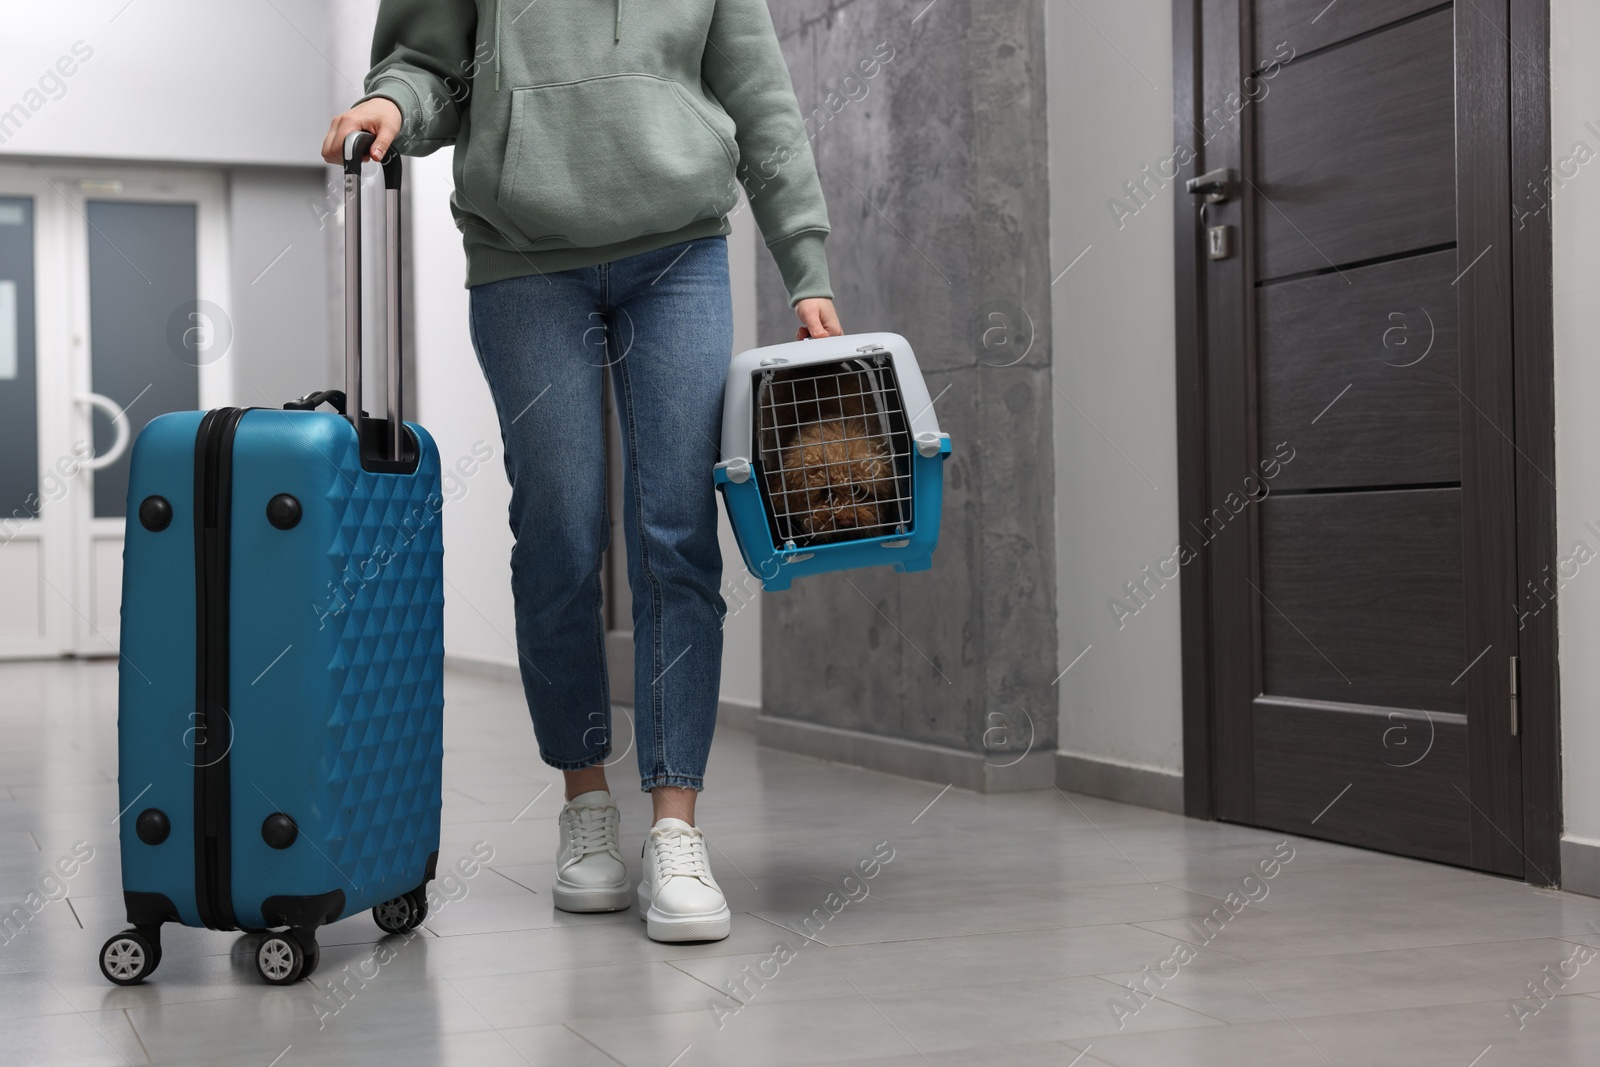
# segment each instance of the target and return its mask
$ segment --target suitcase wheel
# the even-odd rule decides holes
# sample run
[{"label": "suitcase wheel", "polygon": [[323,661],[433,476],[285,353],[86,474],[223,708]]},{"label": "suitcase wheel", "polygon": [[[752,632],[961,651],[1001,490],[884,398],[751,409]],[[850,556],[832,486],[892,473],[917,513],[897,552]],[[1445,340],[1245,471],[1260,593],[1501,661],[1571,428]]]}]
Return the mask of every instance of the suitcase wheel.
[{"label": "suitcase wheel", "polygon": [[267,933],[257,946],[256,959],[258,970],[264,980],[270,984],[286,985],[310,976],[320,959],[320,950],[311,931],[290,931]]},{"label": "suitcase wheel", "polygon": [[375,923],[387,933],[406,933],[420,926],[427,916],[427,902],[424,894],[414,890],[376,906],[371,910]]},{"label": "suitcase wheel", "polygon": [[148,935],[138,929],[130,929],[113,936],[103,945],[100,955],[101,971],[109,981],[120,985],[131,985],[139,983],[156,969],[161,959],[159,934]]}]

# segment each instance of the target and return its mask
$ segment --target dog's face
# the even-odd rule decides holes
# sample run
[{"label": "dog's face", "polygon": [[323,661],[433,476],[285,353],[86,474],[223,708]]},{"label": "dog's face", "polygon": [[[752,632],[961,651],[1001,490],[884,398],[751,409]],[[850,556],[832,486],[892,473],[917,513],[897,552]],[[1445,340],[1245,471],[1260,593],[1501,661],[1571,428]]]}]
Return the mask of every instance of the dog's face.
[{"label": "dog's face", "polygon": [[881,433],[875,433],[864,418],[844,418],[802,425],[780,453],[780,470],[768,472],[769,491],[780,512],[792,516],[792,529],[805,535],[807,543],[825,543],[884,533],[880,526],[889,520],[886,505],[895,498],[895,472],[890,445]]}]

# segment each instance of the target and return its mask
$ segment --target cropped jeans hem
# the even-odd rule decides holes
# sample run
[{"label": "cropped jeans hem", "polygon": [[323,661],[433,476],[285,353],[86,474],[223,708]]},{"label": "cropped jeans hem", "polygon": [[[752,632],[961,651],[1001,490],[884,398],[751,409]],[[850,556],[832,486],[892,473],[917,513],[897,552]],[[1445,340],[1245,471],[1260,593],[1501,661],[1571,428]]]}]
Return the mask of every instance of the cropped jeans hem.
[{"label": "cropped jeans hem", "polygon": [[657,787],[679,787],[699,791],[703,790],[703,778],[695,776],[667,773],[655,775],[641,781],[641,790],[647,793]]},{"label": "cropped jeans hem", "polygon": [[542,761],[550,767],[564,771],[576,771],[603,764],[611,751],[609,747],[604,751],[579,760],[562,760],[553,758],[541,750],[539,754]]}]

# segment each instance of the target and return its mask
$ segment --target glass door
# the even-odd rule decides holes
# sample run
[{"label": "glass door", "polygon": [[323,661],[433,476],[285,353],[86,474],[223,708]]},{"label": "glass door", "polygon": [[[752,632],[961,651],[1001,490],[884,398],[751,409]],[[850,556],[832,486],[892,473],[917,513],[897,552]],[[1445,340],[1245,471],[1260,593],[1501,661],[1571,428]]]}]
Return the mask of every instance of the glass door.
[{"label": "glass door", "polygon": [[[0,527],[0,656],[115,654],[119,627],[123,526],[131,441],[152,418],[165,412],[222,404],[231,392],[228,355],[232,334],[221,306],[226,289],[222,181],[214,174],[128,167],[79,169],[39,166],[0,166],[0,334],[15,303],[14,342],[0,335],[0,447],[8,458],[0,484],[0,503],[13,520]],[[25,260],[24,239],[32,244],[35,270],[30,278],[14,265]],[[6,225],[12,203],[19,204],[23,224]],[[25,439],[32,438],[34,453],[23,462]],[[4,558],[19,543],[34,547]],[[22,510],[9,501],[21,494]]]},{"label": "glass door", "polygon": [[47,537],[50,502],[65,489],[52,463],[41,463],[40,307],[38,290],[43,256],[38,237],[39,216],[35,183],[0,183],[0,457],[0,592],[0,655],[59,655],[71,640],[64,628],[66,604],[52,604],[48,595],[51,578],[62,580],[64,542]]}]

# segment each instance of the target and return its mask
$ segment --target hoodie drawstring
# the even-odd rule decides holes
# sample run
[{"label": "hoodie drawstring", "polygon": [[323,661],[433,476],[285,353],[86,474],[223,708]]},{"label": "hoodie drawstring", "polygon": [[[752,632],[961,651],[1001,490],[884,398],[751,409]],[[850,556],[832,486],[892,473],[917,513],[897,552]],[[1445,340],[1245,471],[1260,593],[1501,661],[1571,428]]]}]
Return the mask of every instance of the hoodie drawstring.
[{"label": "hoodie drawstring", "polygon": [[619,43],[621,30],[622,18],[623,0],[615,0],[615,16],[614,43]]}]

